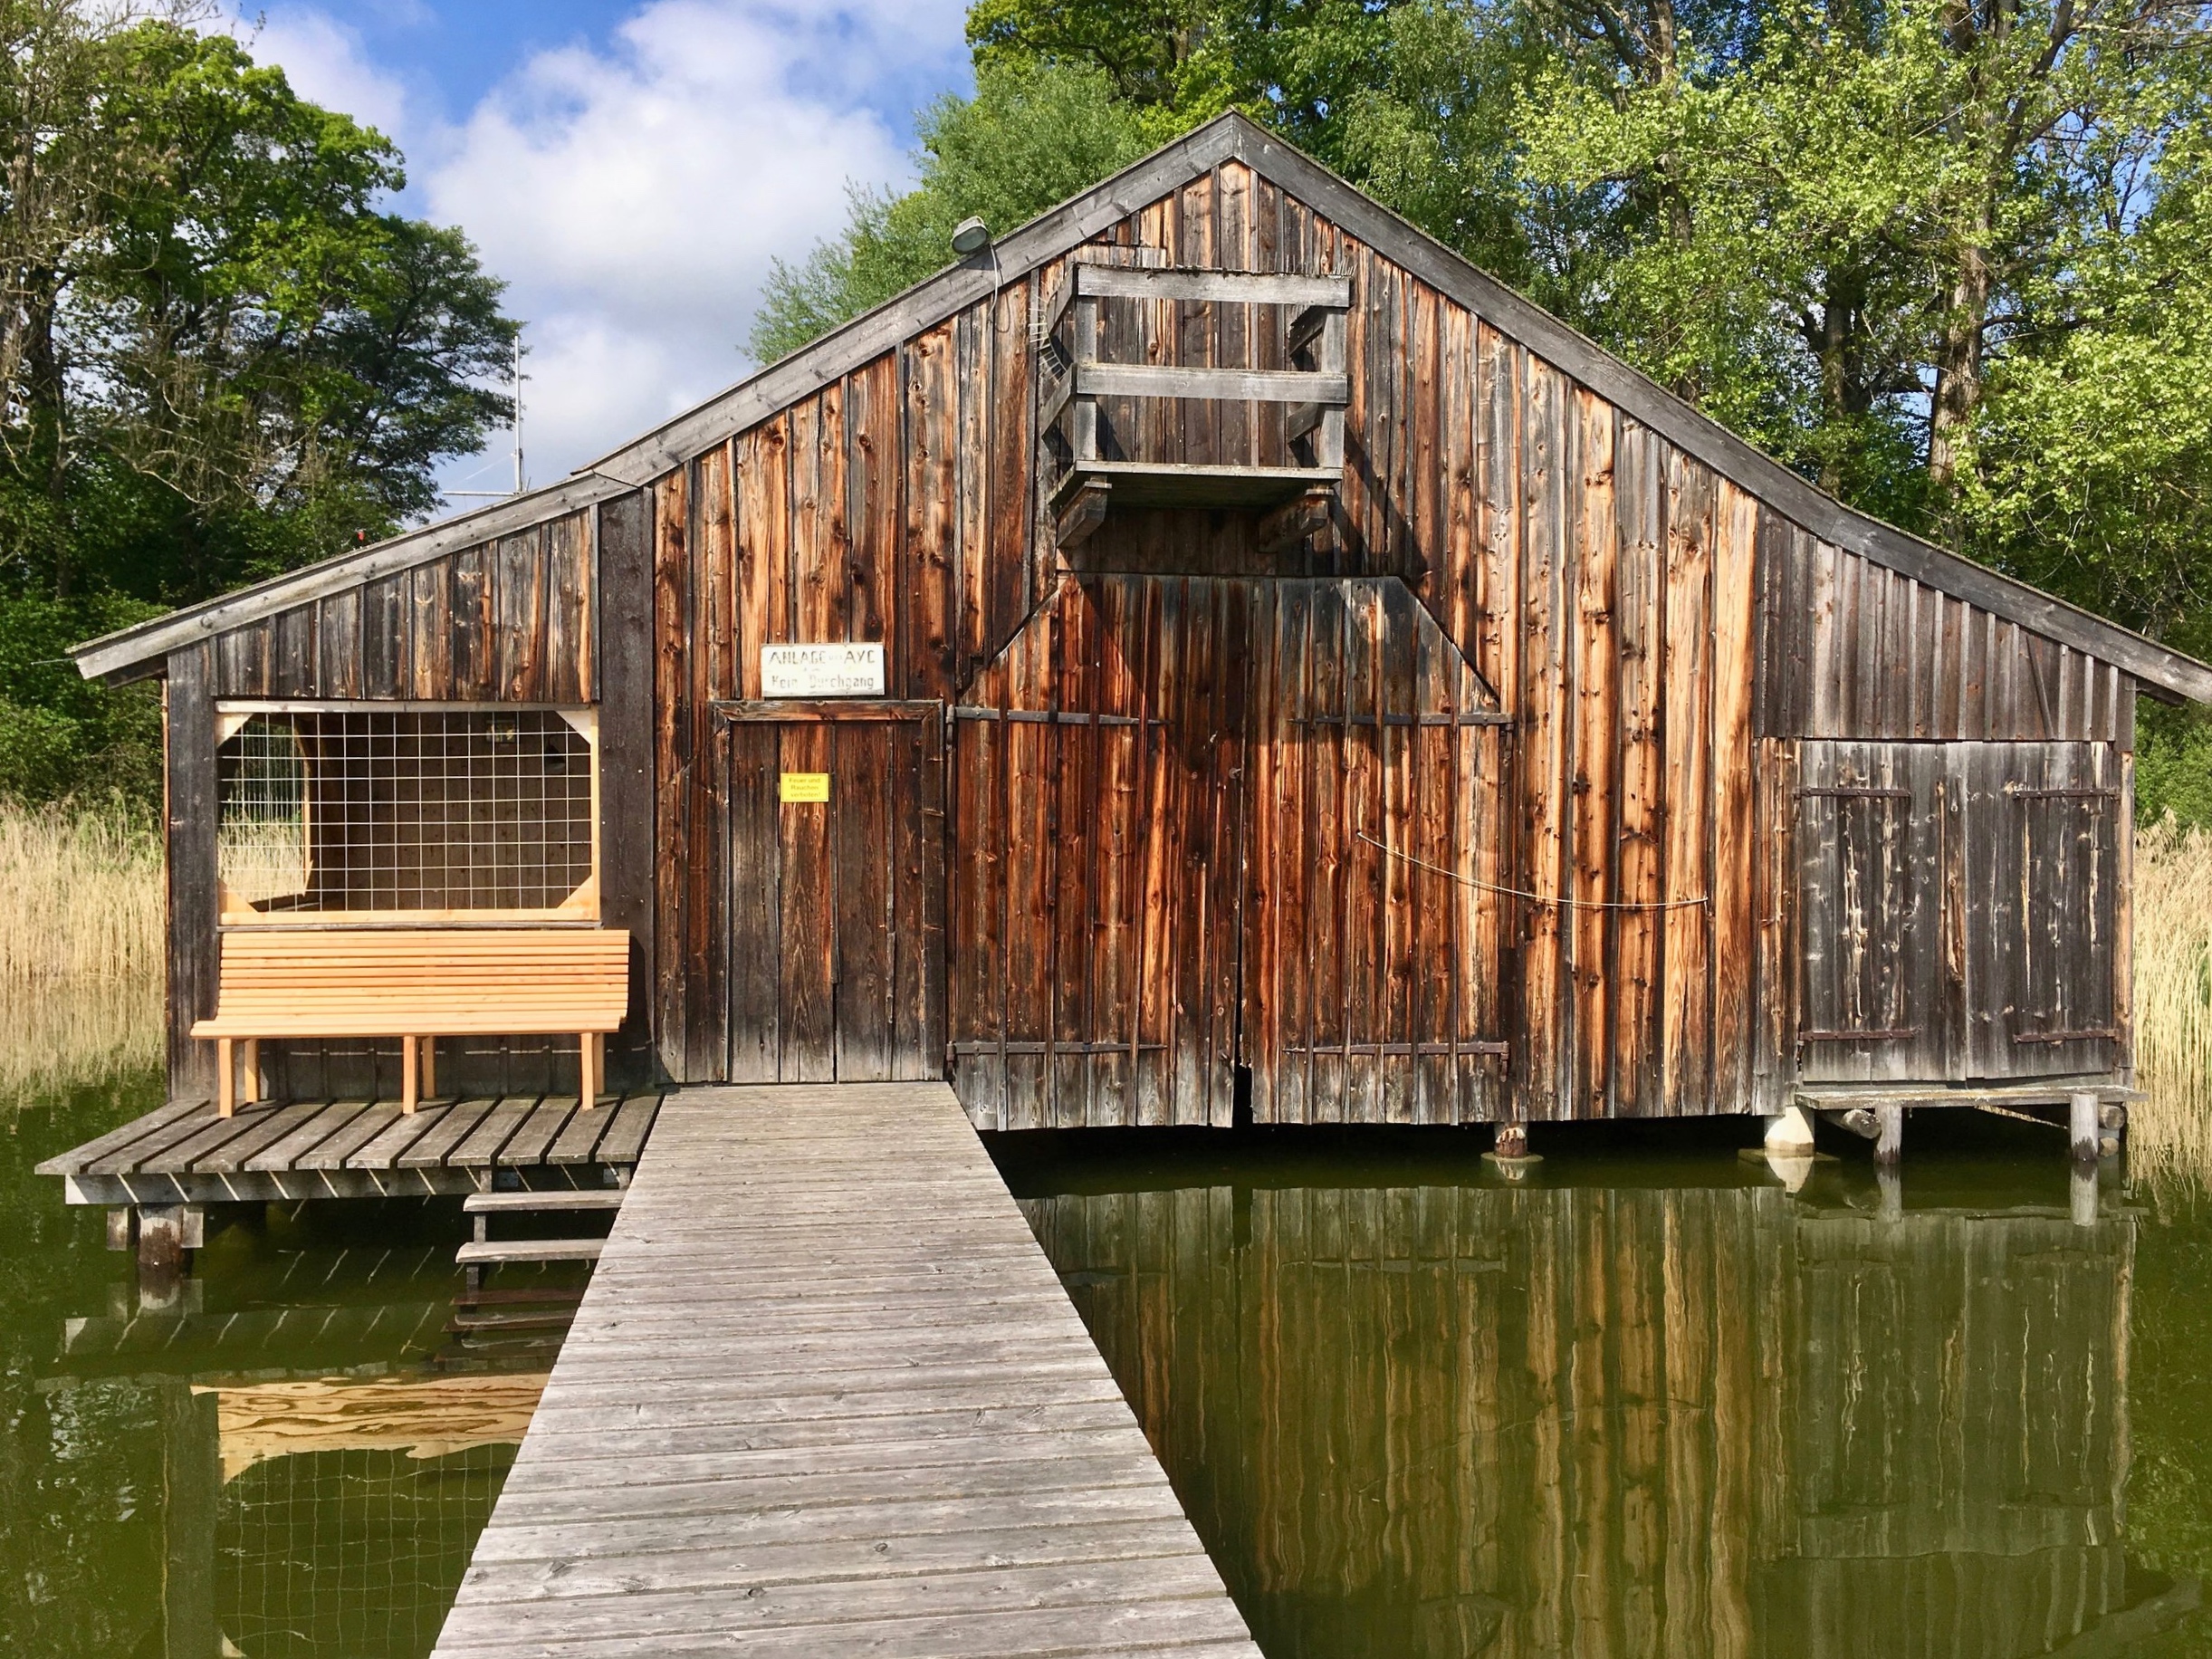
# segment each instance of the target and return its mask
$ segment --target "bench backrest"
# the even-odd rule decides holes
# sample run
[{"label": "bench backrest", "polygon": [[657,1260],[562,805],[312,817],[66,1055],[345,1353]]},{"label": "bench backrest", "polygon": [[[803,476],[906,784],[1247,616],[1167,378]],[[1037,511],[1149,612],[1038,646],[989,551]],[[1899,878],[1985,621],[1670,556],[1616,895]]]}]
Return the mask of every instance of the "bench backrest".
[{"label": "bench backrest", "polygon": [[221,938],[217,1024],[251,1022],[263,1034],[437,1033],[613,1031],[621,1023],[627,1000],[628,934],[614,928],[487,927],[484,928],[256,928],[228,931]]}]

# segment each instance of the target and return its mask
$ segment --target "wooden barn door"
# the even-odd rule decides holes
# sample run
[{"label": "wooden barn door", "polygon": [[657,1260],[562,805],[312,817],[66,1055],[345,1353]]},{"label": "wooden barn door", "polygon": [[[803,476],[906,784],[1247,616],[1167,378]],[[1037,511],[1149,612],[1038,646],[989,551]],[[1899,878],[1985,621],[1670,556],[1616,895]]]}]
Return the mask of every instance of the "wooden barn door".
[{"label": "wooden barn door", "polygon": [[733,1082],[882,1081],[943,1076],[943,709],[937,703],[851,703],[800,714],[782,705],[740,705],[730,713],[729,1079]]},{"label": "wooden barn door", "polygon": [[2126,1067],[2125,1003],[2121,983],[2122,860],[2132,843],[2121,753],[2109,743],[1976,743],[1952,744],[1954,775],[1965,802],[1968,1074],[1977,1078],[2096,1075]]},{"label": "wooden barn door", "polygon": [[2001,743],[1805,743],[1797,821],[1800,1068],[1807,1081],[1958,1081],[2111,1073],[2127,1065],[2121,896],[2129,807],[2120,752],[2109,744]]},{"label": "wooden barn door", "polygon": [[1501,743],[1493,698],[1399,581],[1107,577],[1067,581],[955,709],[951,1020],[955,1088],[974,1120],[991,1127],[1230,1124],[1242,1088],[1260,1122],[1465,1121],[1503,1079],[1498,1026],[1502,907],[1475,882],[1502,882],[1498,817]]},{"label": "wooden barn door", "polygon": [[1935,1079],[1955,1075],[1958,1063],[1960,959],[1944,899],[1949,804],[1958,798],[1946,788],[1946,754],[1941,745],[1810,742],[1802,750],[1797,824],[1800,976],[1798,1044],[1802,1076],[1809,1081]]},{"label": "wooden barn door", "polygon": [[1240,1050],[1250,1075],[1252,1117],[1259,1123],[1456,1123],[1494,1117],[1506,1080],[1500,972],[1510,909],[1497,889],[1510,884],[1501,825],[1503,736],[1495,698],[1412,592],[1401,581],[1314,580],[1269,582],[1255,601],[1251,634]]}]

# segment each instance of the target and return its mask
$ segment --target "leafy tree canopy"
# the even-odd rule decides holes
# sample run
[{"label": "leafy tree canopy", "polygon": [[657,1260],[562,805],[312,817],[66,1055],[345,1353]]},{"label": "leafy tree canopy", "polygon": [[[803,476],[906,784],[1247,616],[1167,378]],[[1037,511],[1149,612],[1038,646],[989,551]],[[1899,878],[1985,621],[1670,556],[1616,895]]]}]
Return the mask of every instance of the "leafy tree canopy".
[{"label": "leafy tree canopy", "polygon": [[78,0],[0,0],[0,793],[41,797],[112,783],[148,791],[158,743],[147,697],[85,686],[61,656],[67,644],[143,615],[294,567],[430,511],[439,462],[477,449],[508,402],[476,383],[503,367],[516,327],[499,312],[500,288],[459,234],[393,214],[381,204],[404,183],[399,153],[381,134],[305,101],[228,34],[201,33],[190,6],[130,10]]}]

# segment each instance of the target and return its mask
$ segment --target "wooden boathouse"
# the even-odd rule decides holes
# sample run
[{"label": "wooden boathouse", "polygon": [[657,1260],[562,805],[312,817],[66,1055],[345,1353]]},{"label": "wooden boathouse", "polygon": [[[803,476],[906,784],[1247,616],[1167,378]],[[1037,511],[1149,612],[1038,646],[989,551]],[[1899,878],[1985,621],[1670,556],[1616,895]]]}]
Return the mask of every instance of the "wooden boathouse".
[{"label": "wooden boathouse", "polygon": [[169,1069],[177,1098],[400,1102],[736,1083],[947,1079],[976,1127],[1524,1122],[1783,1111],[1795,1105],[2118,1101],[2131,1085],[2130,874],[2135,697],[2212,700],[2207,666],[1841,505],[1241,118],[1230,114],[562,482],[89,643],[75,654],[86,676],[166,686]]}]

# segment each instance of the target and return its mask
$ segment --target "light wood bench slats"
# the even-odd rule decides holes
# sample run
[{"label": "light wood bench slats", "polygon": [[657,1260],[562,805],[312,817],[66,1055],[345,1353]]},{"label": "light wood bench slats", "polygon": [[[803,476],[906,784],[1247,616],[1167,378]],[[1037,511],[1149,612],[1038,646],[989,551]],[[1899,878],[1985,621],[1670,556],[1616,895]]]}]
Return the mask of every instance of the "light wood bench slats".
[{"label": "light wood bench slats", "polygon": [[244,1040],[250,1099],[257,1088],[258,1042],[263,1039],[398,1037],[403,1045],[403,1114],[412,1114],[420,1092],[435,1093],[435,1042],[439,1036],[575,1034],[579,1041],[579,1102],[593,1107],[598,1096],[604,1036],[619,1028],[627,1009],[629,938],[625,929],[538,926],[468,928],[265,927],[232,929],[221,937],[216,1013],[194,1022],[193,1036],[218,1042],[219,1115],[232,1116],[235,1088],[232,1043]]}]

